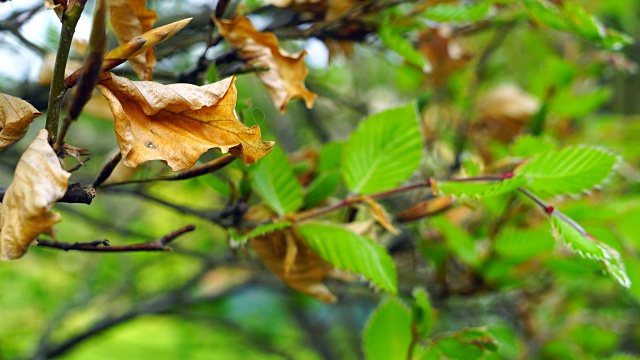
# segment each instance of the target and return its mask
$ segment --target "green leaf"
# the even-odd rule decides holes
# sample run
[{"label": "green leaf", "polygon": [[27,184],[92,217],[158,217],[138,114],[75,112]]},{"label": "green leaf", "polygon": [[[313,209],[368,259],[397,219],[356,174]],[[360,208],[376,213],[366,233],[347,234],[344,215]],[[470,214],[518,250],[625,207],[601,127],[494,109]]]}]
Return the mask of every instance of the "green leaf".
[{"label": "green leaf", "polygon": [[365,327],[363,335],[363,346],[366,360],[373,360],[406,359],[412,339],[411,328],[411,314],[408,308],[396,298],[388,298],[382,302],[369,318]]},{"label": "green leaf", "polygon": [[339,186],[339,175],[337,171],[330,171],[320,175],[314,179],[307,189],[305,200],[306,207],[312,207],[335,193]]},{"label": "green leaf", "polygon": [[424,71],[428,68],[426,61],[420,52],[416,50],[412,43],[403,37],[403,32],[402,30],[392,25],[387,17],[381,23],[377,33],[385,46],[397,53],[405,59],[411,64],[416,66]]},{"label": "green leaf", "polygon": [[494,241],[494,248],[497,253],[502,256],[522,260],[528,259],[544,251],[552,250],[554,246],[554,242],[548,235],[548,231],[527,229],[518,229],[510,227],[505,227]]},{"label": "green leaf", "polygon": [[570,2],[562,2],[562,6],[557,7],[545,0],[525,0],[524,2],[532,16],[538,21],[543,24],[557,30],[571,32],[610,50],[619,50],[623,47],[632,43],[632,38],[617,31],[605,28],[603,24],[594,16],[590,14],[583,8],[577,4]]},{"label": "green leaf", "polygon": [[360,274],[382,289],[394,294],[397,292],[397,277],[394,263],[391,257],[382,246],[376,244],[369,238],[357,234],[335,225],[313,223],[299,226],[298,231],[311,247],[325,260],[338,268]]},{"label": "green leaf", "polygon": [[556,149],[555,145],[548,139],[541,137],[529,135],[524,135],[517,138],[510,148],[511,154],[518,157],[529,157],[541,153],[550,152]]},{"label": "green leaf", "polygon": [[349,190],[356,193],[369,194],[394,188],[409,177],[418,168],[422,152],[422,142],[413,103],[404,107],[388,110],[374,115],[363,121],[357,130],[353,132],[349,141],[343,150],[342,165],[342,175]]},{"label": "green leaf", "polygon": [[230,231],[230,236],[231,240],[236,244],[233,245],[243,245],[250,239],[270,233],[279,230],[285,229],[291,227],[293,223],[287,222],[279,222],[275,223],[269,223],[260,225],[255,228],[249,232],[245,234],[238,234]]},{"label": "green leaf", "polygon": [[492,9],[490,5],[486,3],[479,3],[481,4],[466,5],[440,4],[430,7],[425,11],[422,14],[426,19],[438,22],[457,23],[463,23],[476,22],[484,19],[488,17],[492,14]]},{"label": "green leaf", "polygon": [[577,195],[601,185],[611,174],[618,161],[618,157],[604,149],[592,147],[579,146],[571,147],[538,155],[516,170],[517,176],[524,176],[530,181],[526,187],[542,197],[549,197],[563,194],[572,195]]},{"label": "green leaf", "polygon": [[412,317],[413,321],[417,326],[417,332],[421,338],[426,339],[431,335],[433,320],[433,310],[430,302],[428,293],[422,288],[416,288],[413,292],[414,302],[412,308]]},{"label": "green leaf", "polygon": [[318,155],[318,163],[316,169],[317,172],[322,172],[332,170],[339,170],[341,162],[341,157],[343,150],[344,144],[341,142],[331,142],[324,145],[320,151]]},{"label": "green leaf", "polygon": [[625,267],[618,252],[614,249],[592,237],[577,223],[560,212],[554,209],[551,218],[551,224],[554,231],[554,235],[558,241],[561,239],[574,251],[586,258],[597,260],[604,264],[607,271],[613,278],[623,286],[628,288],[632,285],[626,272]]},{"label": "green leaf", "polygon": [[461,341],[457,339],[449,337],[447,337],[438,341],[437,348],[445,354],[448,358],[458,360],[472,360],[481,358],[483,355],[483,350],[473,344]]},{"label": "green leaf", "polygon": [[436,217],[431,219],[430,224],[440,231],[444,237],[448,247],[460,260],[469,265],[476,266],[480,263],[480,257],[476,249],[474,239],[462,228],[458,225],[450,222],[444,217]]},{"label": "green leaf", "polygon": [[232,193],[230,188],[229,183],[216,176],[212,174],[207,174],[209,175],[202,176],[198,178],[200,182],[204,183],[213,189],[217,192],[228,197],[230,197]]},{"label": "green leaf", "polygon": [[297,181],[285,153],[276,145],[269,155],[260,160],[252,169],[252,184],[253,188],[262,198],[270,208],[280,215],[283,215],[295,211],[303,205],[302,187]]},{"label": "green leaf", "polygon": [[500,195],[511,192],[526,184],[526,178],[522,177],[513,177],[513,178],[500,181],[487,182],[465,181],[439,181],[437,184],[439,190],[444,194],[451,195],[465,199],[477,199]]}]

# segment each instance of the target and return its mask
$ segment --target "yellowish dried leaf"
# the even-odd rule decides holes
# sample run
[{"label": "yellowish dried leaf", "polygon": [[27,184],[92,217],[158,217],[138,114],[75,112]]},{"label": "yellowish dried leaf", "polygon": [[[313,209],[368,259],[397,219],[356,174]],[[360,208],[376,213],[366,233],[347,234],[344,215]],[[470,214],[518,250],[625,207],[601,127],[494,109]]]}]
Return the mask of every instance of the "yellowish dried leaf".
[{"label": "yellowish dried leaf", "polygon": [[363,201],[368,205],[369,212],[378,223],[388,231],[396,235],[400,232],[393,226],[391,221],[387,213],[382,206],[370,197],[362,196]]},{"label": "yellowish dried leaf", "polygon": [[279,48],[277,37],[272,33],[257,31],[247,17],[238,17],[231,20],[214,19],[220,31],[221,35],[227,39],[231,45],[239,49],[238,56],[250,65],[257,67],[268,67],[269,71],[263,71],[256,73],[265,85],[274,104],[283,114],[286,110],[288,101],[293,98],[303,98],[308,109],[312,107],[316,94],[307,90],[303,82],[309,72],[304,63],[305,51],[295,56],[287,53]]},{"label": "yellowish dried leaf", "polygon": [[47,141],[48,133],[43,128],[22,155],[16,167],[13,180],[6,191],[0,211],[0,260],[7,260],[17,259],[23,256],[30,245],[40,233],[52,233],[52,226],[62,220],[60,215],[49,210],[67,191],[68,180],[71,174],[63,170],[57,156]]},{"label": "yellowish dried leaf", "polygon": [[234,76],[212,84],[199,87],[191,84],[175,84],[167,85],[146,81],[133,81],[106,72],[97,87],[109,104],[114,117],[114,125],[117,139],[125,166],[134,167],[145,161],[154,160],[163,160],[175,171],[185,170],[193,166],[201,155],[211,148],[216,148],[223,153],[230,152],[240,158],[248,165],[268,154],[274,143],[262,141],[259,126],[248,127],[241,123],[236,116],[235,111],[237,93]]},{"label": "yellowish dried leaf", "polygon": [[44,4],[46,9],[49,10],[54,10],[59,19],[62,19],[63,11],[64,13],[64,8],[61,4],[57,4],[52,0],[44,0]]},{"label": "yellowish dried leaf", "polygon": [[0,151],[24,137],[28,130],[31,123],[35,117],[42,115],[37,109],[27,102],[19,98],[0,93]]},{"label": "yellowish dried leaf", "polygon": [[249,240],[249,244],[256,252],[265,266],[292,288],[315,297],[327,303],[332,303],[336,301],[336,297],[329,290],[322,281],[331,276],[333,267],[322,259],[291,229],[286,229],[281,231],[272,232],[264,236],[257,237]]},{"label": "yellowish dried leaf", "polygon": [[[155,11],[145,8],[146,0],[109,0],[110,20],[115,34],[120,44],[124,44],[132,40],[133,38],[151,30],[158,17]],[[140,54],[133,58],[129,59],[130,64],[140,79],[147,80],[151,80],[151,72],[156,60],[153,48],[151,46],[144,54]]]}]

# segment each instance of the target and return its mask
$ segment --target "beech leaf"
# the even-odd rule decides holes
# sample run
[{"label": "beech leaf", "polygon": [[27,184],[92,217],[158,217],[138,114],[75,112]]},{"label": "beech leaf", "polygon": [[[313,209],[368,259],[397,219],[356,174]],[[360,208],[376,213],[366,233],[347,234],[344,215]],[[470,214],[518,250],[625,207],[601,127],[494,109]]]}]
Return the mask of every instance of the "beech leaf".
[{"label": "beech leaf", "polygon": [[51,233],[53,225],[61,221],[61,215],[48,210],[66,193],[68,181],[71,174],[63,170],[57,156],[47,141],[48,133],[43,128],[22,155],[16,167],[13,181],[6,190],[0,210],[0,260],[7,260],[17,259],[23,256],[34,239],[41,233]]},{"label": "beech leaf", "polygon": [[31,123],[36,116],[43,115],[37,109],[27,102],[16,97],[0,93],[0,151],[24,137],[28,130]]},{"label": "beech leaf", "polygon": [[249,242],[267,268],[291,287],[297,290],[308,294],[328,303],[336,302],[336,298],[323,283],[324,279],[331,276],[332,266],[326,262],[315,252],[291,229],[284,229],[250,239]]},{"label": "beech leaf", "polygon": [[249,65],[255,66],[268,67],[270,70],[258,72],[257,75],[265,85],[274,104],[283,114],[286,110],[288,101],[293,98],[302,98],[305,102],[307,108],[311,108],[317,95],[306,88],[303,82],[309,72],[304,63],[305,50],[297,55],[291,55],[280,49],[277,37],[272,33],[257,31],[247,17],[238,17],[231,20],[214,19],[222,36],[226,38],[231,45],[239,49],[238,56]]},{"label": "beech leaf", "polygon": [[[156,12],[145,7],[146,0],[109,0],[110,20],[115,34],[120,44],[127,43],[135,37],[152,29],[154,23],[158,20]],[[156,64],[155,54],[153,48],[149,48],[144,54],[140,54],[129,60],[132,67],[140,79],[149,80],[151,77],[151,68]]]},{"label": "beech leaf", "polygon": [[234,76],[215,83],[199,87],[191,84],[177,84],[167,85],[146,81],[133,81],[106,72],[97,86],[99,90],[106,99],[114,116],[114,123],[116,135],[123,158],[123,165],[134,167],[148,160],[163,160],[175,171],[185,170],[193,166],[201,155],[212,147],[218,149],[223,153],[230,152],[240,158],[248,165],[268,154],[274,143],[262,141],[259,126],[248,127],[241,123],[236,116],[235,111],[237,93]]}]

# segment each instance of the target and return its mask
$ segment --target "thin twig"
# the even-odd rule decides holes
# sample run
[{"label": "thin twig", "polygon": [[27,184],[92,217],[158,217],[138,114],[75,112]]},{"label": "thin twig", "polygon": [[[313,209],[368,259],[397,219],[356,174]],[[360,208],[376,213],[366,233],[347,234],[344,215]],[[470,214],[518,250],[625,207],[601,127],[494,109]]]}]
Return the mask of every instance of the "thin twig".
[{"label": "thin twig", "polygon": [[171,176],[161,176],[152,178],[131,180],[114,183],[105,184],[101,187],[104,188],[127,184],[144,183],[159,181],[173,181],[189,179],[208,174],[220,170],[232,162],[237,158],[234,155],[228,154],[198,166]]},{"label": "thin twig", "polygon": [[156,240],[137,244],[116,246],[111,246],[109,241],[105,239],[86,242],[67,243],[63,242],[40,239],[36,239],[38,246],[53,248],[65,251],[75,250],[76,251],[99,252],[130,252],[153,251],[169,251],[173,250],[168,245],[178,237],[188,232],[195,230],[195,225],[187,225]]},{"label": "thin twig", "polygon": [[94,180],[92,184],[92,188],[97,188],[105,182],[109,177],[112,173],[119,162],[122,160],[122,156],[119,150],[118,152],[111,157],[105,164],[98,175]]},{"label": "thin twig", "polygon": [[[90,204],[95,196],[95,191],[91,188],[83,188],[80,183],[73,183],[68,185],[67,191],[62,198],[56,202],[69,203],[79,203]],[[0,187],[0,202],[2,202],[8,188],[6,187]]]}]

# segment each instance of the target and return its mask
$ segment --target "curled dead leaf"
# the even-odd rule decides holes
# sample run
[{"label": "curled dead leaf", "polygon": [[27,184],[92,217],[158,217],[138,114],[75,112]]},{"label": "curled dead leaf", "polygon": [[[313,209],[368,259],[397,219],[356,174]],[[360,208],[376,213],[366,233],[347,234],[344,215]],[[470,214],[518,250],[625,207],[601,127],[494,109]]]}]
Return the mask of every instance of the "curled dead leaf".
[{"label": "curled dead leaf", "polygon": [[274,143],[263,141],[260,136],[260,129],[257,125],[250,128],[241,123],[236,116],[235,111],[237,93],[234,76],[215,83],[198,87],[190,84],[175,84],[167,85],[146,81],[133,81],[106,72],[97,87],[109,104],[114,117],[114,125],[117,139],[125,166],[134,167],[145,161],[154,160],[163,160],[175,171],[185,170],[193,166],[201,155],[211,148],[217,148],[223,153],[230,152],[240,158],[247,164],[251,164],[269,153]]},{"label": "curled dead leaf", "polygon": [[308,70],[304,63],[305,51],[295,56],[287,53],[279,48],[277,37],[272,33],[257,31],[247,17],[238,17],[231,20],[213,19],[220,30],[221,35],[227,39],[231,45],[239,49],[238,56],[246,61],[248,65],[256,67],[268,67],[269,70],[258,72],[257,75],[265,85],[274,104],[283,114],[286,110],[288,101],[293,98],[302,98],[305,102],[307,108],[311,108],[317,95],[306,88],[304,84],[304,80],[308,74]]},{"label": "curled dead leaf", "polygon": [[[155,11],[145,8],[146,0],[109,0],[110,21],[114,32],[120,44],[127,43],[135,37],[151,30],[158,17]],[[149,48],[145,53],[129,59],[131,65],[139,78],[145,80],[151,80],[151,71],[156,62],[155,54],[153,48]]]},{"label": "curled dead leaf", "polygon": [[382,206],[370,197],[366,196],[362,196],[363,201],[368,205],[368,211],[378,223],[388,231],[395,235],[399,234],[398,230],[394,227],[390,219],[388,214]]},{"label": "curled dead leaf", "polygon": [[332,275],[332,266],[326,262],[316,253],[291,229],[286,229],[279,231],[272,232],[264,236],[260,236],[249,240],[249,244],[256,252],[265,266],[292,288],[315,297],[327,303],[334,303],[337,299],[322,282]]},{"label": "curled dead leaf", "polygon": [[42,115],[37,109],[27,102],[19,98],[0,93],[0,151],[24,137],[28,130],[31,123],[35,117]]},{"label": "curled dead leaf", "polygon": [[408,222],[417,220],[422,218],[439,214],[451,208],[453,204],[453,197],[446,195],[448,196],[440,196],[427,200],[418,203],[400,212],[395,218],[400,222]]},{"label": "curled dead leaf", "polygon": [[63,170],[57,157],[47,140],[48,134],[46,130],[42,129],[23,154],[16,167],[13,180],[6,191],[0,211],[0,259],[5,260],[17,259],[22,257],[36,237],[41,233],[51,233],[53,225],[61,221],[61,215],[48,210],[54,205],[56,201],[62,198],[67,190],[70,174]]}]

